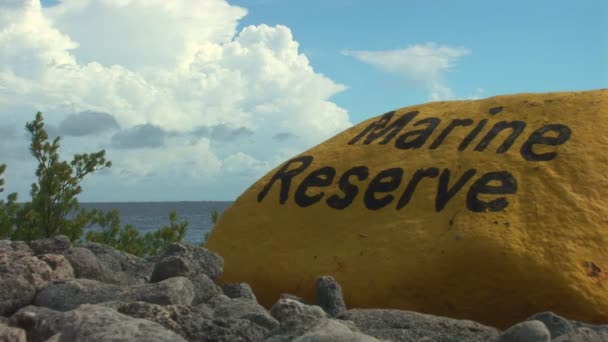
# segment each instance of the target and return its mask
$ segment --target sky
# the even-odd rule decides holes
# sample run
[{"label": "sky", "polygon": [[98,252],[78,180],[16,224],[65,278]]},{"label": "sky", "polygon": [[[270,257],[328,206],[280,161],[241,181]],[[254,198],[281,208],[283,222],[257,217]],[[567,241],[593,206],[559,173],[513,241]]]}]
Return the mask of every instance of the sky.
[{"label": "sky", "polygon": [[0,0],[0,164],[7,164],[5,193],[18,192],[20,200],[27,200],[36,165],[28,150],[29,138],[23,127],[41,111],[50,136],[62,136],[61,155],[69,161],[75,153],[89,153],[104,149],[113,166],[88,177],[83,183],[81,202],[234,200],[259,178],[283,162],[358,123],[393,109],[434,101],[479,99],[503,94],[601,89],[608,85],[608,2],[601,0],[475,1],[339,0]]}]

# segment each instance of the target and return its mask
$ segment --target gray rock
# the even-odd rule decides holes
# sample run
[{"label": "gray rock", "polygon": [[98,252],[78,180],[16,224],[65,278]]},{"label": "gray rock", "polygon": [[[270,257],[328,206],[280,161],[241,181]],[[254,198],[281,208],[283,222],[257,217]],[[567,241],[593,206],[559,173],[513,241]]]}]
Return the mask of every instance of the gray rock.
[{"label": "gray rock", "polygon": [[351,328],[339,321],[331,319],[323,319],[308,332],[293,340],[293,342],[328,342],[339,341],[362,342],[379,342],[379,340],[373,337],[359,333],[361,332],[351,330]]},{"label": "gray rock", "polygon": [[31,249],[26,243],[22,241],[0,240],[0,264],[6,263],[10,263],[12,260],[24,257],[34,255]]},{"label": "gray rock", "polygon": [[231,302],[232,299],[227,296],[223,294],[218,294],[210,299],[206,304],[210,306],[211,308],[215,308],[219,306],[220,305]]},{"label": "gray rock", "polygon": [[346,311],[346,306],[344,301],[341,287],[333,277],[329,276],[323,276],[316,279],[316,290],[317,304],[327,312],[330,316],[335,317]]},{"label": "gray rock", "polygon": [[381,339],[393,341],[416,341],[425,337],[436,341],[483,342],[491,341],[497,338],[499,334],[498,329],[467,320],[461,320],[401,310],[379,309],[350,309],[337,318],[353,321],[362,333]]},{"label": "gray rock", "polygon": [[29,342],[39,342],[46,341],[54,335],[58,334],[63,328],[66,323],[63,318],[63,313],[58,311],[32,305],[21,309],[11,316],[9,321],[10,325],[21,328],[21,329],[25,330]]},{"label": "gray rock", "polygon": [[212,298],[217,295],[222,293],[221,288],[217,285],[206,275],[201,273],[201,274],[196,275],[189,278],[192,282],[194,286],[194,298],[191,305],[196,305],[208,302]]},{"label": "gray rock", "polygon": [[315,317],[320,319],[322,318],[326,318],[327,316],[326,312],[318,306],[314,305],[307,305],[295,300],[289,299],[280,299],[270,308],[270,315],[276,319],[280,322],[282,322],[292,318],[296,318],[301,315],[307,315]]},{"label": "gray rock", "polygon": [[602,337],[602,334],[590,328],[584,327],[579,327],[574,332],[570,332],[562,335],[557,338],[552,340],[554,342],[608,342],[608,334],[604,334]]},{"label": "gray rock", "polygon": [[18,258],[13,258],[9,263],[0,263],[0,273],[8,273],[22,276],[25,279],[38,290],[44,288],[52,278],[53,271],[48,264],[34,256],[25,256]]},{"label": "gray rock", "polygon": [[551,342],[551,336],[549,331],[545,325],[540,321],[536,320],[528,320],[512,326],[500,334],[496,342]]},{"label": "gray rock", "polygon": [[0,315],[0,323],[4,323],[9,320],[8,319],[8,318],[4,316]]},{"label": "gray rock", "polygon": [[26,342],[26,335],[25,331],[19,328],[10,327],[0,322],[0,341],[5,342]]},{"label": "gray rock", "polygon": [[104,282],[117,282],[109,269],[108,269],[102,264],[91,250],[81,247],[73,247],[63,252],[63,254],[68,260],[72,266],[76,278],[83,278],[96,280]]},{"label": "gray rock", "polygon": [[279,296],[279,299],[289,299],[294,300],[300,302],[304,304],[311,304],[304,299],[298,296],[292,294],[284,293]]},{"label": "gray rock", "polygon": [[97,305],[83,305],[77,309],[64,313],[64,319],[72,323],[63,327],[59,338],[59,342],[84,341],[139,341],[143,342],[162,341],[167,341],[186,342],[184,338],[157,323],[143,319],[133,318],[118,312],[112,309]]},{"label": "gray rock", "polygon": [[236,320],[237,319],[246,319],[260,326],[265,329],[270,330],[276,328],[280,323],[268,313],[265,308],[257,303],[247,299],[237,298],[222,303],[213,307],[214,311],[214,317],[219,318]]},{"label": "gray rock", "polygon": [[249,284],[245,283],[226,283],[222,286],[222,290],[225,295],[231,298],[240,298],[252,300],[256,302],[258,301],[252,289]]},{"label": "gray rock", "polygon": [[218,255],[204,248],[185,243],[176,243],[169,246],[155,265],[152,273],[151,280],[153,282],[161,281],[168,278],[178,276],[192,277],[202,273],[206,275],[213,280],[217,280],[221,275],[223,271],[223,259]]},{"label": "gray rock", "polygon": [[194,286],[188,278],[182,277],[174,277],[161,281],[161,282],[128,287],[124,296],[125,300],[138,301],[142,301],[155,304],[166,305],[174,304],[191,305],[194,297]]},{"label": "gray rock", "polygon": [[72,246],[71,242],[67,236],[63,235],[59,235],[53,237],[44,239],[36,240],[31,242],[30,246],[32,250],[35,255],[46,254],[61,254]]},{"label": "gray rock", "polygon": [[68,281],[52,283],[37,293],[33,304],[60,311],[72,310],[83,304],[95,304],[104,302],[120,300],[125,301],[142,301],[164,305],[175,304],[191,304],[194,295],[191,281],[183,277],[174,277],[158,283],[132,286],[124,288],[117,285],[102,283],[96,280],[84,279],[73,279]]},{"label": "gray rock", "polygon": [[34,301],[34,305],[48,308],[59,311],[66,311],[74,309],[83,304],[92,304],[124,298],[123,289],[117,285],[103,283],[95,280],[85,279],[71,279],[72,280],[52,283],[37,293]]},{"label": "gray rock", "polygon": [[36,288],[20,275],[5,273],[0,273],[0,315],[10,315],[22,307],[29,305],[34,299],[36,295]]},{"label": "gray rock", "polygon": [[74,278],[74,271],[69,261],[63,255],[55,254],[41,254],[36,257],[45,262],[51,269],[51,274],[50,281],[65,280]]},{"label": "gray rock", "polygon": [[117,310],[132,317],[143,318],[160,324],[166,328],[178,333],[189,341],[263,341],[265,334],[267,330],[249,321],[242,319],[230,319],[214,318],[212,310],[204,305],[200,305],[195,307],[190,306],[176,305],[161,306],[142,302],[128,303],[118,304]]},{"label": "gray rock", "polygon": [[548,311],[535,314],[526,320],[537,320],[542,322],[546,326],[550,333],[552,340],[562,335],[572,333],[574,332],[574,328],[570,322],[566,319],[552,312]]},{"label": "gray rock", "polygon": [[269,332],[265,342],[290,342],[312,330],[319,322],[325,319],[309,315],[299,315],[299,316],[290,318],[281,322],[279,326]]},{"label": "gray rock", "polygon": [[143,284],[148,282],[154,266],[152,263],[146,262],[146,260],[125,252],[120,251],[99,243],[85,243],[82,247],[89,249],[106,269],[110,270],[113,283],[126,286]]}]

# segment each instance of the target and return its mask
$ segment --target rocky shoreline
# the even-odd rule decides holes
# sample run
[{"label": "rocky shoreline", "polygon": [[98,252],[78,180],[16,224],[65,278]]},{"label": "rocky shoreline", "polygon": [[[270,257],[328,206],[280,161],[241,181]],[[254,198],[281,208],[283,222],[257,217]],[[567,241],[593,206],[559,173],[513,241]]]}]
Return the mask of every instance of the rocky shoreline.
[{"label": "rocky shoreline", "polygon": [[475,342],[479,341],[514,342],[568,341],[577,342],[608,341],[608,325],[593,325],[566,319],[550,312],[539,313],[503,331],[471,321],[454,319],[401,310],[379,309],[347,309],[340,285],[330,276],[321,276],[316,280],[317,303],[307,303],[293,295],[283,294],[269,311],[259,304],[249,285],[233,283],[218,286],[215,282],[223,273],[223,259],[211,251],[184,243],[174,244],[160,257],[142,259],[100,244],[88,243],[75,248],[64,235],[55,238],[35,241],[29,245],[20,241],[0,240],[0,341],[45,341],[49,342],[80,341],[291,341],[303,342],[322,341],[366,341]]}]

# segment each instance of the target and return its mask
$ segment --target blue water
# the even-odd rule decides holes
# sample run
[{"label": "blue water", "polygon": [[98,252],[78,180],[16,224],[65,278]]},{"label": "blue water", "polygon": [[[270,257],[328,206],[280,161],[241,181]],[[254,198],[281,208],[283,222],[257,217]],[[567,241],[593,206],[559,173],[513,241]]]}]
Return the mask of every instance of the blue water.
[{"label": "blue water", "polygon": [[228,208],[233,202],[201,201],[203,202],[136,202],[118,203],[114,202],[110,203],[80,203],[81,207],[85,209],[92,209],[94,208],[106,211],[116,209],[119,211],[122,225],[130,224],[137,228],[142,234],[151,231],[153,231],[169,223],[169,212],[174,211],[177,213],[178,223],[186,219],[189,223],[187,231],[184,240],[191,243],[200,244],[204,237],[205,233],[213,228],[213,224],[211,218],[211,214],[215,209],[220,214]]}]

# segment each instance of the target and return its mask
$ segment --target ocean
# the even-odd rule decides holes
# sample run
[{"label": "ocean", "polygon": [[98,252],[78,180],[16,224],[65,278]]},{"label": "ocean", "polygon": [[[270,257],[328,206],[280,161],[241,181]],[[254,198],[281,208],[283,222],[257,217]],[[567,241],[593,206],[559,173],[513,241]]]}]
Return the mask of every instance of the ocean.
[{"label": "ocean", "polygon": [[119,210],[121,221],[121,226],[128,224],[132,224],[141,234],[155,230],[169,223],[169,213],[174,210],[177,215],[178,223],[186,219],[189,223],[187,231],[184,240],[194,244],[200,244],[202,241],[206,232],[210,231],[213,227],[213,223],[211,219],[211,214],[215,209],[220,215],[234,202],[206,201],[198,202],[130,202],[120,203],[116,202],[100,203],[80,203],[81,207],[85,209],[92,209],[94,208],[106,211],[114,209]]}]

